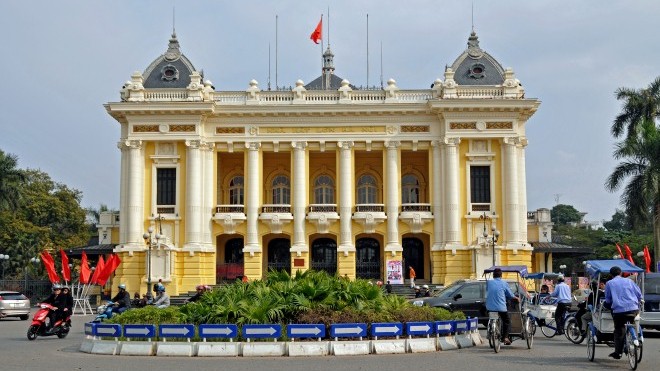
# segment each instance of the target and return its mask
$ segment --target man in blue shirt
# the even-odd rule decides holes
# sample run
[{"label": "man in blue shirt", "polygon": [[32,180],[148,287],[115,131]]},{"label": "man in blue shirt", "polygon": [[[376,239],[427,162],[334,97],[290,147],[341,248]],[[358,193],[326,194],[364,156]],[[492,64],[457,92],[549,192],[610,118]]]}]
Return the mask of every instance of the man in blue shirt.
[{"label": "man in blue shirt", "polygon": [[549,295],[552,297],[557,298],[557,307],[555,313],[555,321],[557,328],[557,334],[564,334],[564,316],[571,304],[571,292],[570,288],[564,281],[564,277],[560,275],[557,281],[558,283],[555,287],[554,291]]},{"label": "man in blue shirt", "polygon": [[609,270],[613,278],[605,284],[605,306],[611,308],[614,325],[614,333],[615,351],[608,355],[615,359],[620,359],[623,351],[625,332],[625,325],[629,322],[633,323],[635,318],[639,311],[639,304],[642,299],[641,289],[631,280],[621,277],[621,270],[619,266],[614,266]]},{"label": "man in blue shirt", "polygon": [[502,322],[502,340],[505,345],[510,345],[511,342],[508,336],[509,334],[510,320],[507,309],[506,302],[507,299],[519,300],[512,292],[507,282],[501,280],[502,272],[500,268],[496,268],[493,272],[493,279],[487,281],[486,303],[486,307],[489,312],[498,312]]}]

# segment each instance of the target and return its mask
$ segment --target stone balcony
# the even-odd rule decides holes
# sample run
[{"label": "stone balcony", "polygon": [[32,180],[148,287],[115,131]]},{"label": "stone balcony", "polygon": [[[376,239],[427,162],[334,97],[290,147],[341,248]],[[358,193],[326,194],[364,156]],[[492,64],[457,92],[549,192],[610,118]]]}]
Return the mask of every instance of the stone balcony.
[{"label": "stone balcony", "polygon": [[246,221],[245,209],[244,205],[217,205],[215,209],[215,213],[212,218],[214,222],[222,226],[225,233],[230,234],[235,233],[236,226]]},{"label": "stone balcony", "polygon": [[358,204],[355,208],[355,212],[352,218],[364,227],[364,233],[374,233],[377,225],[383,222],[387,219],[384,208],[384,204]]},{"label": "stone balcony", "polygon": [[316,225],[318,233],[328,233],[330,225],[331,225],[339,220],[339,215],[337,211],[337,204],[310,204],[308,208],[307,220],[311,222]]},{"label": "stone balcony", "polygon": [[282,229],[283,225],[289,223],[293,220],[293,216],[291,212],[291,205],[287,204],[263,204],[259,219],[269,226],[271,233],[278,234],[282,233]]},{"label": "stone balcony", "polygon": [[407,203],[401,205],[401,211],[399,215],[399,219],[409,225],[412,233],[421,233],[423,226],[433,220],[433,215],[431,211],[431,205],[426,203]]}]

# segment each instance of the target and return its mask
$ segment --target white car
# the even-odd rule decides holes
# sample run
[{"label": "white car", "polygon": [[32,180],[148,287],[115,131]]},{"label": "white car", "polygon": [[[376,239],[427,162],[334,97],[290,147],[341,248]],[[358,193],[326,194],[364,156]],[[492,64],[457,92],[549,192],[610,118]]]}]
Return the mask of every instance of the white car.
[{"label": "white car", "polygon": [[26,296],[18,292],[12,291],[0,291],[0,318],[9,317],[18,317],[22,320],[28,320],[30,313],[30,301]]}]

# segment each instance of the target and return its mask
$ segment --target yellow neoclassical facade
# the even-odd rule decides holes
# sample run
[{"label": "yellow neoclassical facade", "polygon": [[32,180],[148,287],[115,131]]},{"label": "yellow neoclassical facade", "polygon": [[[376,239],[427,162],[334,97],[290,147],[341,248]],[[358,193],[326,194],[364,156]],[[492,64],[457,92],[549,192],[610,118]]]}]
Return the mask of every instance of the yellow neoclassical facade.
[{"label": "yellow neoclassical facade", "polygon": [[[171,295],[194,289],[195,285],[240,277],[259,280],[270,269],[283,269],[292,273],[314,268],[347,277],[400,280],[408,277],[408,265],[414,268],[419,279],[443,285],[464,277],[476,277],[491,264],[532,264],[532,248],[528,242],[525,169],[526,124],[541,102],[526,96],[512,69],[504,67],[480,47],[476,33],[472,32],[467,48],[429,89],[403,90],[391,78],[382,89],[361,90],[335,75],[334,54],[327,48],[321,77],[306,85],[300,79],[292,89],[263,90],[253,79],[244,91],[217,91],[181,52],[177,37],[173,34],[166,52],[151,63],[144,72],[135,72],[121,90],[120,101],[107,103],[105,109],[122,127],[118,147],[121,152],[120,212],[109,236],[122,260],[114,278],[132,287],[146,287],[147,280],[165,282]],[[151,227],[151,249],[145,244],[144,235]]]}]

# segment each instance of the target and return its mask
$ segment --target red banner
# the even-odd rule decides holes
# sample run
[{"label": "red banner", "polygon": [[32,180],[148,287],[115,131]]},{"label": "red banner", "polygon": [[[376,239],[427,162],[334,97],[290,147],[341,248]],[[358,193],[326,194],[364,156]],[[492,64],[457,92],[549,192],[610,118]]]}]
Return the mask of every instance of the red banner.
[{"label": "red banner", "polygon": [[106,283],[109,278],[119,265],[121,261],[117,254],[113,254],[106,262],[103,269],[103,272],[100,273],[97,280],[98,284],[102,286]]},{"label": "red banner", "polygon": [[648,250],[648,246],[645,246],[643,251],[644,253],[644,259],[646,267],[646,273],[650,273],[651,272],[651,268],[652,262],[649,249]]},{"label": "red banner", "polygon": [[319,42],[322,38],[322,16],[321,19],[315,29],[310,36],[310,38],[315,44],[319,44]]},{"label": "red banner", "polygon": [[104,268],[104,260],[102,255],[100,255],[95,269],[89,282],[89,283],[93,284],[97,284],[98,278]]},{"label": "red banner", "polygon": [[71,281],[71,274],[69,265],[69,261],[68,257],[63,249],[61,249],[60,252],[61,253],[62,271],[64,281],[67,282]]},{"label": "red banner", "polygon": [[624,259],[624,255],[619,245],[617,244],[619,243],[616,243],[616,247],[618,251],[618,253],[620,257],[618,258],[623,259]]},{"label": "red banner", "polygon": [[632,252],[627,244],[624,244],[624,247],[626,251],[626,257],[634,266],[635,264],[635,263],[632,256]]},{"label": "red banner", "polygon": [[58,283],[60,280],[58,275],[56,272],[53,257],[45,250],[41,252],[41,259],[44,265],[48,275],[51,282],[52,283]]},{"label": "red banner", "polygon": [[80,283],[83,284],[87,284],[89,281],[91,271],[90,270],[88,263],[88,259],[86,254],[83,250],[82,255],[82,259],[80,269]]}]

